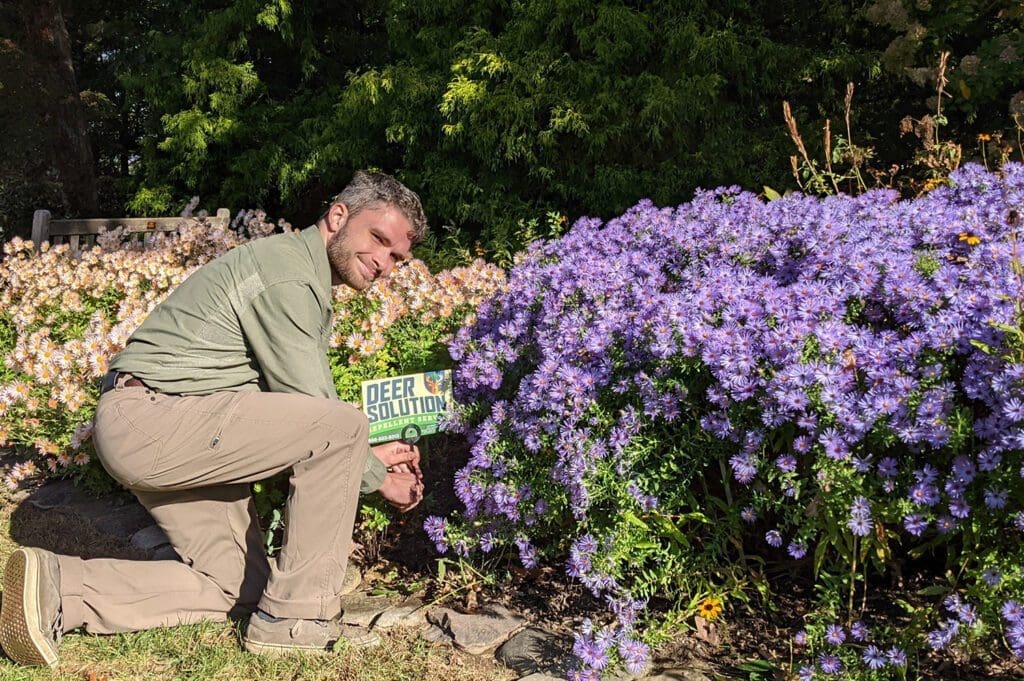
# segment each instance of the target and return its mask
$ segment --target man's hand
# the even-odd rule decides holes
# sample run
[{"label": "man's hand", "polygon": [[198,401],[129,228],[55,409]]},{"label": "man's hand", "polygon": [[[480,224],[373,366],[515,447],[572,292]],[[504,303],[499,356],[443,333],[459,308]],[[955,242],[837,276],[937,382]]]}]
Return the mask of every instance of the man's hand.
[{"label": "man's hand", "polygon": [[402,473],[410,473],[414,475],[418,482],[422,483],[422,473],[419,466],[420,454],[417,447],[400,441],[396,441],[372,447],[372,452],[387,468],[389,472]]},{"label": "man's hand", "polygon": [[415,507],[422,499],[424,487],[418,476],[411,472],[389,471],[386,475],[383,483],[378,491],[384,499],[403,513],[408,511]]}]

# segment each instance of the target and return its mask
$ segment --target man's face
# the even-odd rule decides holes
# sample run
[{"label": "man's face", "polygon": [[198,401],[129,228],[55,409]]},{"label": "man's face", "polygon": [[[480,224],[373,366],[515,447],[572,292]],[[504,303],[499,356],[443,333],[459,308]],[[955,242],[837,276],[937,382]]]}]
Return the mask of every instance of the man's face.
[{"label": "man's face", "polygon": [[378,277],[387,277],[397,264],[410,258],[411,242],[409,236],[411,224],[401,211],[390,205],[382,204],[366,208],[354,215],[350,214],[342,203],[332,207],[327,219],[333,221],[338,230],[330,236],[327,246],[327,253],[332,272],[332,285],[344,284],[356,290],[366,290]]}]

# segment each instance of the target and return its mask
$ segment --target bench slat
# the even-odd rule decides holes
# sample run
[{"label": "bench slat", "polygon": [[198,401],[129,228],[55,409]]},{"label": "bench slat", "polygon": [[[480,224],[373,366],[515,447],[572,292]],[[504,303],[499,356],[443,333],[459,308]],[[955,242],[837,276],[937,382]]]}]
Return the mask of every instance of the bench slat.
[{"label": "bench slat", "polygon": [[[179,217],[170,217],[166,218],[131,218],[51,220],[49,226],[49,237],[91,234],[99,234],[104,230],[112,230],[118,227],[124,228],[125,233],[136,233],[160,231],[176,231],[184,220]],[[212,225],[223,228],[227,227],[228,218],[210,217],[209,220]]]},{"label": "bench slat", "polygon": [[[180,217],[71,219],[52,220],[48,210],[36,210],[33,221],[32,239],[36,246],[46,241],[56,244],[68,241],[71,252],[79,252],[82,246],[89,248],[96,243],[96,236],[102,232],[121,227],[126,235],[135,235],[156,232],[173,232],[180,228],[184,220]],[[207,218],[213,228],[227,229],[230,223],[230,210],[221,207],[215,215]],[[189,220],[194,223],[195,218]]]}]

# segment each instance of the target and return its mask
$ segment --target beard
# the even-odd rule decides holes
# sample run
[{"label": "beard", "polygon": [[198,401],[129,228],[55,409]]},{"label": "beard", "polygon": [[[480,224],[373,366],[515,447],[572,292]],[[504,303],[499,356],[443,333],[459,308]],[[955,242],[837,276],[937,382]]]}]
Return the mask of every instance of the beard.
[{"label": "beard", "polygon": [[343,284],[357,290],[363,290],[369,287],[372,282],[365,278],[357,264],[356,257],[348,242],[348,230],[346,225],[333,235],[327,245],[327,255],[332,275],[332,285]]}]

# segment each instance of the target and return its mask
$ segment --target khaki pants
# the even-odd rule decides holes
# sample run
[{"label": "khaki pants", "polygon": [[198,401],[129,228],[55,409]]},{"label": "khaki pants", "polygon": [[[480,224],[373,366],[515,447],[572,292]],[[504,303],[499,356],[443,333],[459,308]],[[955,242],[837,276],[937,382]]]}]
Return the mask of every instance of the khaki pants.
[{"label": "khaki pants", "polygon": [[[101,462],[113,477],[133,491],[169,538],[183,562],[59,558],[65,631],[81,627],[92,633],[131,631],[250,613],[257,607],[275,617],[325,619],[337,616],[365,458],[369,453],[367,420],[358,410],[342,402],[296,394],[249,391],[215,393],[207,396],[176,396],[157,393],[142,387],[125,387],[121,378],[115,388],[102,395],[96,415],[95,444]],[[267,561],[248,484],[291,468],[284,543],[276,559]]]}]

